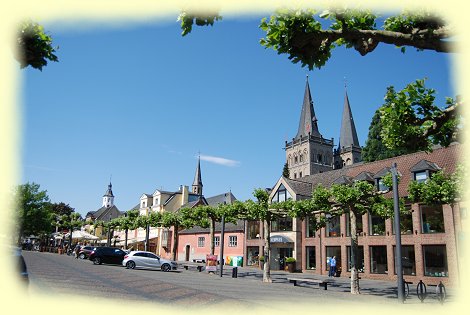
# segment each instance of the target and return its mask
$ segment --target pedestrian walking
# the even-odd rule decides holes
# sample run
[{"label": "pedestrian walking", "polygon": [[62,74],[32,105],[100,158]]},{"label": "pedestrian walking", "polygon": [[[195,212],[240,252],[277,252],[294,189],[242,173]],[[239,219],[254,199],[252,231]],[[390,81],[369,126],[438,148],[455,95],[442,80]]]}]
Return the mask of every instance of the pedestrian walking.
[{"label": "pedestrian walking", "polygon": [[75,248],[75,258],[78,259],[79,257],[79,252],[81,248],[80,243],[78,243]]},{"label": "pedestrian walking", "polygon": [[334,277],[336,273],[336,260],[334,255],[330,260],[330,264],[329,277]]}]

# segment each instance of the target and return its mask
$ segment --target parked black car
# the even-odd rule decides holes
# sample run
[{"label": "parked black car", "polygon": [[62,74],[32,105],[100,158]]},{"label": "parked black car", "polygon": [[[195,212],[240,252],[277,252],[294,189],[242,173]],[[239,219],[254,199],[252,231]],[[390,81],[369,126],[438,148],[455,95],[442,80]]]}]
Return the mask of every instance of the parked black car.
[{"label": "parked black car", "polygon": [[88,258],[92,251],[96,249],[98,247],[90,246],[82,246],[80,250],[79,251],[78,256],[80,259],[84,259]]},{"label": "parked black car", "polygon": [[98,265],[103,263],[112,264],[122,264],[122,262],[126,254],[127,253],[122,250],[118,248],[110,247],[97,247],[90,253],[89,258],[93,263]]}]

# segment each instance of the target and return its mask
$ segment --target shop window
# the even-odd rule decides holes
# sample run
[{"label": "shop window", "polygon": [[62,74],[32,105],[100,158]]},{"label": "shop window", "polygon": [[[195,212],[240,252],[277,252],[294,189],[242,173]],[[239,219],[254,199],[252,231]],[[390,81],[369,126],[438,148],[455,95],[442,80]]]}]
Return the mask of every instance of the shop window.
[{"label": "shop window", "polygon": [[229,236],[229,247],[237,247],[237,236]]},{"label": "shop window", "polygon": [[385,235],[385,219],[377,215],[369,214],[369,235],[374,235],[376,236],[381,235]]},{"label": "shop window", "polygon": [[421,205],[420,208],[421,215],[422,233],[441,233],[445,232],[444,225],[443,211],[441,205]]},{"label": "shop window", "polygon": [[424,264],[424,268],[425,276],[438,277],[448,277],[448,271],[446,249],[446,245],[423,245]]},{"label": "shop window", "polygon": [[205,247],[205,237],[198,237],[198,247]]},{"label": "shop window", "polygon": [[385,274],[388,272],[387,259],[387,250],[386,246],[370,246],[370,272],[376,274]]},{"label": "shop window", "polygon": [[259,264],[259,247],[252,246],[248,246],[247,249],[247,265],[250,266],[255,266]]},{"label": "shop window", "polygon": [[306,237],[315,237],[316,230],[315,229],[315,221],[316,223],[315,217],[309,216],[308,216],[306,220]]},{"label": "shop window", "polygon": [[258,221],[248,221],[247,224],[247,239],[259,239],[260,237],[260,222]]},{"label": "shop window", "polygon": [[[416,275],[415,251],[413,245],[402,245],[401,248],[402,260],[402,264],[403,274],[406,275]],[[394,270],[394,274],[397,274],[396,257],[396,246],[393,246],[394,254],[394,263],[395,267]]]},{"label": "shop window", "polygon": [[[363,225],[362,218],[362,214],[355,214],[356,218],[356,229],[357,235],[360,235],[363,231]],[[345,214],[346,218],[346,234],[347,236],[351,236],[351,232],[350,215],[351,214],[347,213]]]},{"label": "shop window", "polygon": [[[356,260],[356,267],[357,271],[363,273],[364,271],[364,248],[363,246],[359,246],[357,247]],[[348,267],[348,271],[350,271],[352,266],[352,259],[351,246],[347,246]]]},{"label": "shop window", "polygon": [[214,245],[215,247],[219,247],[220,245],[220,236],[215,236],[214,239]]},{"label": "shop window", "polygon": [[315,270],[316,268],[316,255],[315,246],[307,246],[306,249],[306,269],[311,270]]},{"label": "shop window", "polygon": [[289,217],[283,217],[281,218],[277,218],[276,220],[272,221],[271,222],[271,230],[272,232],[291,231],[293,230],[293,218]]},{"label": "shop window", "polygon": [[[411,207],[407,206],[407,208],[409,211],[409,213],[405,214],[404,215],[400,213],[400,231],[402,235],[408,235],[413,234],[413,225],[412,218]],[[395,234],[395,228],[394,217],[391,218],[392,228],[392,234]]]},{"label": "shop window", "polygon": [[339,237],[340,235],[340,216],[335,216],[337,217],[330,217],[327,222],[326,225],[326,236],[329,237]]},{"label": "shop window", "polygon": [[330,259],[334,256],[336,256],[335,261],[336,259],[336,269],[337,271],[341,270],[341,247],[339,246],[327,246],[326,249],[326,262],[327,262],[326,266],[326,270],[329,270],[329,263]]}]

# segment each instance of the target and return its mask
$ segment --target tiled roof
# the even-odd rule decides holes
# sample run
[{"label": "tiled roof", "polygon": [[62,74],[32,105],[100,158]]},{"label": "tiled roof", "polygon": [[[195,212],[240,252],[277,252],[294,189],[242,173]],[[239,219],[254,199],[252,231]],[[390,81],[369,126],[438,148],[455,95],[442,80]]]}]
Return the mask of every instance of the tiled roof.
[{"label": "tiled roof", "polygon": [[232,204],[233,202],[237,200],[235,196],[230,192],[226,193],[223,193],[212,197],[206,198],[208,205],[213,206],[217,206],[215,205],[221,204],[225,202],[228,204]]},{"label": "tiled roof", "polygon": [[439,166],[434,163],[430,162],[426,160],[421,160],[421,161],[414,165],[410,170],[412,172],[424,171],[425,170],[437,171],[440,169]]},{"label": "tiled roof", "polygon": [[297,181],[302,181],[310,183],[314,186],[321,184],[325,187],[329,188],[336,179],[343,175],[351,177],[355,177],[364,172],[369,172],[375,175],[386,168],[390,168],[394,162],[397,164],[397,169],[401,176],[399,184],[399,195],[403,197],[407,195],[408,184],[413,180],[413,175],[411,171],[412,167],[422,160],[426,160],[434,163],[446,173],[452,173],[456,170],[457,165],[462,159],[463,150],[462,145],[456,143],[446,147],[435,148],[433,152],[427,153],[423,151],[382,160],[368,163],[364,163],[354,164],[344,168],[307,176],[297,179]]}]

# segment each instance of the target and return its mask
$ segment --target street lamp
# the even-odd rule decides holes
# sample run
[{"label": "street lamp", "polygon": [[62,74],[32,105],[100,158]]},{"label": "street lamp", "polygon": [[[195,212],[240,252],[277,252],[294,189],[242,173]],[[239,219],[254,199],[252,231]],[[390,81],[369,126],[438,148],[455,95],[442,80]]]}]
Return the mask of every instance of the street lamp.
[{"label": "street lamp", "polygon": [[397,164],[393,162],[391,170],[393,183],[394,210],[394,219],[396,239],[396,262],[395,262],[397,274],[397,283],[398,301],[403,304],[404,300],[404,287],[402,267],[401,239],[400,222],[399,202],[398,187],[398,180]]}]

